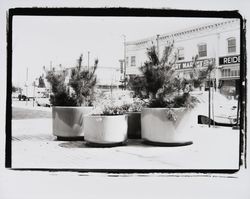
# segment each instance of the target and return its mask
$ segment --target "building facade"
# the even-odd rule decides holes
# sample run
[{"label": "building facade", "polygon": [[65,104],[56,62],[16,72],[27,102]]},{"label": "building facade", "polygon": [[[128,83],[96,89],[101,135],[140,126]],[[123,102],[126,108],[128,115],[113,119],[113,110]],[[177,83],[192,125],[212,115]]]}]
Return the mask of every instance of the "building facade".
[{"label": "building facade", "polygon": [[[119,68],[117,67],[106,67],[98,66],[95,73],[96,74],[97,82],[96,84],[97,88],[105,90],[112,88],[115,89],[120,87],[121,83],[120,81],[123,75],[121,73]],[[44,68],[44,72],[43,77],[46,77],[46,75],[49,71],[54,70],[54,73],[59,74],[65,73],[66,77],[65,78],[65,83],[68,84],[71,76],[71,72],[74,67],[64,67],[60,65],[61,66],[51,68],[50,70]],[[47,78],[44,78],[45,86],[46,88],[50,88],[50,85],[46,79]],[[87,66],[84,66],[85,69],[87,69]]]},{"label": "building facade", "polygon": [[165,47],[174,41],[174,47],[178,54],[176,65],[176,70],[178,70],[180,74],[185,76],[191,70],[192,62],[192,58],[198,54],[198,63],[200,67],[206,67],[206,63],[210,61],[214,61],[215,65],[212,76],[213,81],[215,87],[220,88],[220,91],[228,94],[237,95],[239,87],[240,71],[240,19],[223,19],[216,22],[200,25],[182,30],[159,35],[152,36],[152,37],[139,40],[126,42],[125,46],[126,50],[126,75],[128,76],[141,74],[139,69],[147,59],[147,49],[153,45],[155,45],[160,57],[162,54]]}]

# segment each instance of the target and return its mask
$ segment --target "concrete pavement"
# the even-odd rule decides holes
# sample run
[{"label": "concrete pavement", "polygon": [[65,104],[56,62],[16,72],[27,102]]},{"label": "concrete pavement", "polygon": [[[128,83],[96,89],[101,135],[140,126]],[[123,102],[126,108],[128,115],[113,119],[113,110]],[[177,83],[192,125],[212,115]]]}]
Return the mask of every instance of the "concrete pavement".
[{"label": "concrete pavement", "polygon": [[[239,164],[239,131],[226,127],[213,127],[209,128],[205,125],[194,125],[186,131],[194,142],[192,145],[179,147],[159,147],[144,145],[141,140],[128,140],[127,146],[122,146],[110,148],[91,148],[86,146],[84,141],[77,141],[73,142],[59,141],[52,135],[52,129],[51,108],[33,106],[32,102],[23,102],[13,101],[13,110],[17,109],[26,110],[25,117],[16,119],[14,114],[12,122],[12,168],[59,168],[82,169],[237,169]],[[236,113],[236,110],[230,109],[236,101],[226,101],[221,95],[215,94],[214,99],[217,103],[216,112],[226,118],[231,115]],[[197,93],[201,102],[196,109],[196,114],[207,114],[207,93],[201,94]],[[198,121],[193,121],[194,124]]]},{"label": "concrete pavement", "polygon": [[159,147],[144,145],[141,140],[129,140],[126,146],[122,146],[109,148],[95,148],[87,147],[84,141],[56,141],[52,133],[52,123],[51,119],[28,119],[24,120],[12,120],[12,168],[48,168],[93,169],[237,169],[239,164],[239,131],[227,127],[209,128],[206,126],[196,126],[188,131],[194,142],[193,145],[178,147]]}]

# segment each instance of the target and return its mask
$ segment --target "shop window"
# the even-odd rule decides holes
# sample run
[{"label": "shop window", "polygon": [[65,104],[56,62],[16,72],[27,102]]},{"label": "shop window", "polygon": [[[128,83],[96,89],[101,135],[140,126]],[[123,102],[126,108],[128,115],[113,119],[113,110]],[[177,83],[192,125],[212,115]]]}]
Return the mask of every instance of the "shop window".
[{"label": "shop window", "polygon": [[135,56],[131,56],[131,66],[135,66],[136,64],[136,57]]},{"label": "shop window", "polygon": [[222,72],[222,76],[224,77],[228,77],[232,76],[233,73],[232,72],[230,69],[223,69]]},{"label": "shop window", "polygon": [[240,76],[240,70],[237,70],[237,76]]},{"label": "shop window", "polygon": [[178,60],[184,60],[184,48],[178,48]]},{"label": "shop window", "polygon": [[227,38],[228,44],[228,53],[235,53],[236,51],[236,39],[234,38],[229,38],[228,40]]},{"label": "shop window", "polygon": [[199,44],[198,47],[198,53],[199,57],[206,57],[207,55],[207,44],[203,43],[201,44]]},{"label": "shop window", "polygon": [[239,71],[240,70],[231,70],[231,76],[235,76],[234,77],[240,76]]}]

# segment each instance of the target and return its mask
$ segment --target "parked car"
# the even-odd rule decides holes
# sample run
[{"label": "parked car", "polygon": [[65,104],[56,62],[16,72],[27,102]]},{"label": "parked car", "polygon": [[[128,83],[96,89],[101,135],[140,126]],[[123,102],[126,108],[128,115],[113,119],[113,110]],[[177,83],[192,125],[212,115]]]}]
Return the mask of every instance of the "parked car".
[{"label": "parked car", "polygon": [[50,107],[51,105],[49,98],[36,98],[36,102],[37,106]]},{"label": "parked car", "polygon": [[27,97],[26,95],[20,94],[18,96],[19,101],[24,100],[22,101],[26,101],[26,98],[29,102],[30,99],[33,99],[33,97]]}]

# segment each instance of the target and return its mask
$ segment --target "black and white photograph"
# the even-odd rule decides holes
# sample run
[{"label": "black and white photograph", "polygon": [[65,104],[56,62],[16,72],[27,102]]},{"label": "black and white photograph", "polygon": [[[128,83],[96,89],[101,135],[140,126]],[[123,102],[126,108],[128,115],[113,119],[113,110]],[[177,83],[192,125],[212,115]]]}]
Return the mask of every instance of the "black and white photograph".
[{"label": "black and white photograph", "polygon": [[140,1],[134,0],[74,1],[60,0],[29,1],[4,0],[0,2],[0,87],[2,92],[0,96],[0,199],[61,199],[76,198],[97,199],[101,198],[138,199],[233,199],[237,198],[248,199],[250,195],[249,149],[250,143],[247,132],[248,86],[249,22],[249,3],[244,0],[212,0],[208,1],[190,0],[176,0]]},{"label": "black and white photograph", "polygon": [[241,91],[240,64],[241,34],[239,18],[184,17],[86,16],[14,16],[12,27],[12,168],[106,170],[174,171],[183,170],[238,170],[240,165],[240,115]]}]

